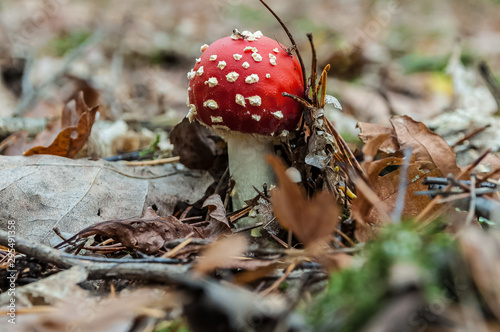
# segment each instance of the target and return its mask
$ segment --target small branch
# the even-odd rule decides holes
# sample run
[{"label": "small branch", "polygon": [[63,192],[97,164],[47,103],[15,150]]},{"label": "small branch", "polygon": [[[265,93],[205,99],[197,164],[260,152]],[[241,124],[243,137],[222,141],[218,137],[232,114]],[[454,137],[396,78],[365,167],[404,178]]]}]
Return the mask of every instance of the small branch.
[{"label": "small branch", "polygon": [[488,128],[491,127],[491,124],[490,124],[477,128],[470,132],[465,135],[464,137],[460,139],[451,146],[454,149],[459,146],[466,141],[482,132]]},{"label": "small branch", "polygon": [[304,107],[308,109],[314,108],[313,107],[313,105],[312,105],[306,100],[298,96],[285,92],[282,93],[283,96],[291,98],[300,104]]},{"label": "small branch", "polygon": [[[114,260],[111,262],[95,262],[79,259],[79,257],[71,256],[60,251],[39,243],[20,237],[15,237],[15,250],[39,261],[52,264],[62,268],[69,268],[76,265],[82,266],[88,271],[89,279],[116,278],[153,281],[162,283],[169,282],[181,282],[187,278],[186,274],[190,265],[173,265],[165,264],[164,260],[152,262],[147,258],[147,262],[124,260],[124,263]],[[0,245],[9,246],[9,237],[7,232],[0,230]],[[93,260],[99,260],[96,258],[91,258]]]},{"label": "small branch", "polygon": [[409,164],[410,163],[412,148],[408,148],[404,152],[403,166],[400,169],[400,179],[399,183],[398,194],[394,210],[391,217],[393,223],[399,223],[403,212],[405,201],[406,192],[408,183],[407,179]]},{"label": "small branch", "polygon": [[286,33],[291,42],[295,52],[300,64],[302,70],[303,82],[306,90],[305,91],[306,96],[307,94],[307,81],[305,68],[303,60],[300,54],[300,52],[294,39],[292,35],[289,30],[284,23],[279,17],[264,1],[265,0],[260,0],[260,1],[266,8],[276,19],[282,27]]},{"label": "small branch", "polygon": [[327,126],[326,126],[330,133],[338,143],[338,148],[341,149],[344,155],[348,156],[348,160],[350,164],[350,165],[354,170],[360,174],[364,175],[365,173],[363,169],[360,165],[358,161],[356,159],[353,153],[345,141],[335,128],[328,118],[325,117],[326,122]]},{"label": "small branch", "polygon": [[317,56],[313,40],[313,36],[312,33],[307,33],[307,35],[311,47],[312,55],[311,72],[309,86],[305,89],[308,91],[312,90],[312,102],[314,106],[318,108],[319,104],[317,94],[316,84],[317,76]]}]

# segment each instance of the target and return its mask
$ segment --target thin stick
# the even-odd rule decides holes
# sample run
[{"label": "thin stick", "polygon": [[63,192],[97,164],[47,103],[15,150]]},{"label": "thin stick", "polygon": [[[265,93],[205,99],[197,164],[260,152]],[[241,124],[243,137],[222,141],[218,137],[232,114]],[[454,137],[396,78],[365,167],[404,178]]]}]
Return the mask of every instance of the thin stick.
[{"label": "thin stick", "polygon": [[295,268],[297,264],[298,263],[294,262],[293,263],[289,265],[285,272],[268,288],[261,292],[260,294],[264,296],[269,294],[279,287],[286,279],[291,273]]},{"label": "thin stick", "polygon": [[460,145],[471,138],[482,132],[491,126],[491,124],[489,124],[475,129],[469,133],[464,136],[464,137],[460,139],[451,146],[453,149]]},{"label": "thin stick", "polygon": [[317,74],[317,56],[313,40],[313,36],[312,33],[306,33],[307,36],[311,47],[312,55],[311,72],[309,85],[311,86],[306,90],[308,91],[312,90],[312,100],[313,104],[315,107],[319,107],[319,103],[318,102],[316,86]]},{"label": "thin stick", "polygon": [[302,70],[303,82],[306,90],[305,91],[306,96],[307,94],[307,81],[305,68],[304,63],[300,54],[300,52],[294,39],[292,35],[289,30],[284,23],[279,17],[264,1],[265,0],[259,0],[276,19],[286,33],[291,42],[295,52],[300,64]]},{"label": "thin stick", "polygon": [[[19,252],[36,259],[41,262],[53,264],[62,268],[69,268],[76,265],[84,267],[87,271],[90,279],[117,278],[136,280],[148,280],[162,283],[171,282],[182,282],[189,278],[187,274],[190,265],[166,264],[164,262],[179,262],[179,260],[167,259],[160,259],[156,258],[143,260],[133,260],[111,259],[96,257],[78,257],[64,253],[60,251],[39,243],[17,236],[15,244],[15,249]],[[0,230],[0,245],[9,245],[9,237],[7,232]]]},{"label": "thin stick", "polygon": [[344,233],[338,229],[335,229],[336,232],[341,236],[353,247],[357,246],[355,245],[357,244]]},{"label": "thin stick", "polygon": [[[469,165],[463,170],[460,173],[455,179],[459,180],[464,176],[472,171],[489,153],[491,153],[492,149],[491,148],[487,150],[477,159],[477,160]],[[422,221],[426,214],[431,211],[438,202],[442,197],[438,194],[419,214],[416,218],[415,220],[418,222]],[[442,190],[444,191],[449,191],[452,187],[452,185],[449,185]],[[428,224],[424,223],[422,224],[425,226]]]},{"label": "thin stick", "polygon": [[405,201],[406,191],[408,183],[407,178],[412,149],[410,147],[404,150],[404,155],[403,164],[400,170],[400,178],[399,182],[398,195],[396,201],[394,210],[392,214],[392,223],[399,223],[403,212]]},{"label": "thin stick", "polygon": [[285,92],[282,93],[283,96],[291,98],[299,103],[304,107],[309,109],[313,109],[313,105],[312,105],[306,100],[298,96]]},{"label": "thin stick", "polygon": [[176,255],[179,251],[192,242],[192,238],[188,238],[180,244],[163,255],[160,257],[165,258],[171,258]]},{"label": "thin stick", "polygon": [[179,162],[180,158],[179,156],[175,156],[173,157],[165,158],[153,160],[145,161],[124,161],[125,164],[129,166],[145,166],[158,165],[167,164],[175,162]]},{"label": "thin stick", "polygon": [[471,223],[475,214],[475,213],[477,198],[475,187],[476,183],[476,179],[475,174],[471,174],[470,196],[469,209],[465,223],[466,226],[469,226]]},{"label": "thin stick", "polygon": [[356,159],[350,148],[342,137],[337,131],[333,125],[328,118],[325,117],[327,128],[330,130],[336,141],[340,143],[339,148],[343,150],[343,153],[349,157],[349,162],[354,169],[361,174],[365,174],[364,170],[362,168]]}]

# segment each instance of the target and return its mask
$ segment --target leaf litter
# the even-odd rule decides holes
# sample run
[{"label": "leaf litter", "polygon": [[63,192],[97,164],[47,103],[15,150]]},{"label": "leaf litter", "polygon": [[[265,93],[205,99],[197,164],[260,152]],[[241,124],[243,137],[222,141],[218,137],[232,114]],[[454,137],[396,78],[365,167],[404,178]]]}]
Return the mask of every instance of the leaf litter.
[{"label": "leaf litter", "polygon": [[[305,106],[301,125],[276,148],[278,156],[268,156],[279,185],[256,189],[255,197],[242,211],[231,211],[232,181],[227,169],[227,147],[219,137],[200,124],[176,123],[169,107],[185,112],[177,81],[182,81],[174,70],[142,71],[149,79],[136,82],[124,64],[142,65],[145,41],[137,36],[138,22],[133,19],[113,34],[115,49],[93,43],[97,36],[92,34],[74,59],[66,56],[68,76],[56,73],[48,82],[40,77],[42,60],[32,68],[37,86],[23,85],[39,96],[51,96],[56,108],[45,100],[20,100],[20,105],[36,104],[30,109],[18,109],[18,114],[47,116],[64,110],[30,143],[27,132],[15,132],[0,147],[4,154],[18,157],[2,157],[2,219],[16,224],[19,238],[16,260],[21,268],[16,280],[20,296],[18,315],[25,331],[37,326],[51,326],[53,331],[71,324],[85,330],[111,330],[111,326],[155,326],[154,330],[241,330],[396,331],[407,330],[458,331],[465,325],[470,330],[497,330],[500,322],[496,262],[500,161],[491,151],[497,148],[493,99],[496,85],[479,81],[475,67],[460,64],[460,52],[455,50],[448,67],[450,80],[436,74],[402,77],[388,51],[376,53],[378,40],[368,40],[353,52],[344,52],[342,58],[351,56],[344,77],[379,78],[375,91],[328,77],[340,75],[338,54],[332,56],[321,75],[316,74],[317,60],[314,56],[306,99],[296,101]],[[146,153],[155,158],[175,155],[174,164],[127,166],[120,162],[89,161],[81,159],[103,121],[122,118],[120,125],[121,149],[106,148],[87,156],[104,157],[103,151],[130,152],[138,158]],[[2,290],[7,290],[9,248],[7,223],[1,226],[0,247]],[[247,215],[262,215],[261,238],[251,238],[238,227],[238,221]],[[360,144],[339,133],[343,116],[358,120]],[[91,67],[107,58],[112,53],[111,90]],[[324,34],[308,35],[313,54],[329,52]],[[85,17],[84,11],[70,13],[73,4],[59,8],[69,16],[54,18],[55,25],[75,16]],[[138,129],[138,123],[149,131],[141,144],[130,128]],[[11,109],[16,97],[0,87],[3,102]],[[182,63],[177,55],[159,53],[160,61]],[[382,60],[391,64],[376,75],[368,72]],[[91,315],[73,317],[67,311],[87,312],[77,305],[84,302]],[[55,233],[60,238],[58,250],[46,246]],[[340,94],[339,100],[327,94],[327,81]],[[169,140],[150,138],[160,131],[170,131]],[[23,98],[13,77],[7,87]],[[441,91],[430,96],[422,83]],[[192,34],[193,41],[207,41],[206,36]],[[170,39],[157,33],[155,43]],[[446,98],[437,100],[452,90],[453,102]],[[443,113],[430,120],[425,115]],[[306,44],[291,46],[302,51]],[[8,292],[0,300],[8,304]],[[126,57],[130,51],[139,61]],[[450,109],[441,113],[443,102]],[[365,122],[379,119],[383,124]],[[376,101],[363,110],[372,98]]]}]

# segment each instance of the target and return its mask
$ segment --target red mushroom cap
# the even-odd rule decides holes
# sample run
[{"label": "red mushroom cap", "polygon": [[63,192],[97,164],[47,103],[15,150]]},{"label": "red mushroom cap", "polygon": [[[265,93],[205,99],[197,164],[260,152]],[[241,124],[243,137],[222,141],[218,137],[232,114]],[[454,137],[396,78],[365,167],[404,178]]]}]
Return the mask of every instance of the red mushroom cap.
[{"label": "red mushroom cap", "polygon": [[274,40],[263,36],[259,31],[253,34],[246,31],[239,33],[236,29],[232,36],[223,38],[214,42],[209,46],[203,45],[201,49],[203,53],[193,68],[187,75],[190,80],[188,91],[189,95],[188,102],[190,109],[188,116],[191,122],[194,118],[215,129],[251,134],[270,135],[278,134],[285,130],[292,130],[300,119],[302,108],[298,103],[290,98],[282,96],[283,91],[299,96],[304,97],[304,87],[301,68],[298,61],[293,55],[289,55],[281,44]]}]

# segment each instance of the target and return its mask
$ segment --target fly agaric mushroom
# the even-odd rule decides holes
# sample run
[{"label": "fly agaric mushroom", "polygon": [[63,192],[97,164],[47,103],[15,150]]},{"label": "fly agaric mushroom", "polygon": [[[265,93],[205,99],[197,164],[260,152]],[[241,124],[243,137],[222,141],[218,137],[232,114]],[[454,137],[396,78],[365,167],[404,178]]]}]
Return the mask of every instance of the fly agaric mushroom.
[{"label": "fly agaric mushroom", "polygon": [[228,142],[229,170],[235,182],[233,201],[234,208],[238,209],[244,206],[244,201],[255,197],[256,193],[252,187],[261,188],[264,183],[271,184],[273,180],[273,174],[263,155],[274,152],[273,138],[279,135],[285,135],[297,125],[301,115],[301,106],[295,101],[282,95],[283,91],[302,97],[304,96],[304,86],[301,67],[297,59],[288,53],[283,46],[274,40],[263,36],[260,31],[253,33],[247,31],[239,32],[235,29],[232,35],[213,42],[210,46],[205,45],[201,47],[202,54],[191,71],[187,75],[189,79],[188,98],[189,112],[187,116],[191,122],[195,119],[212,128]]}]

